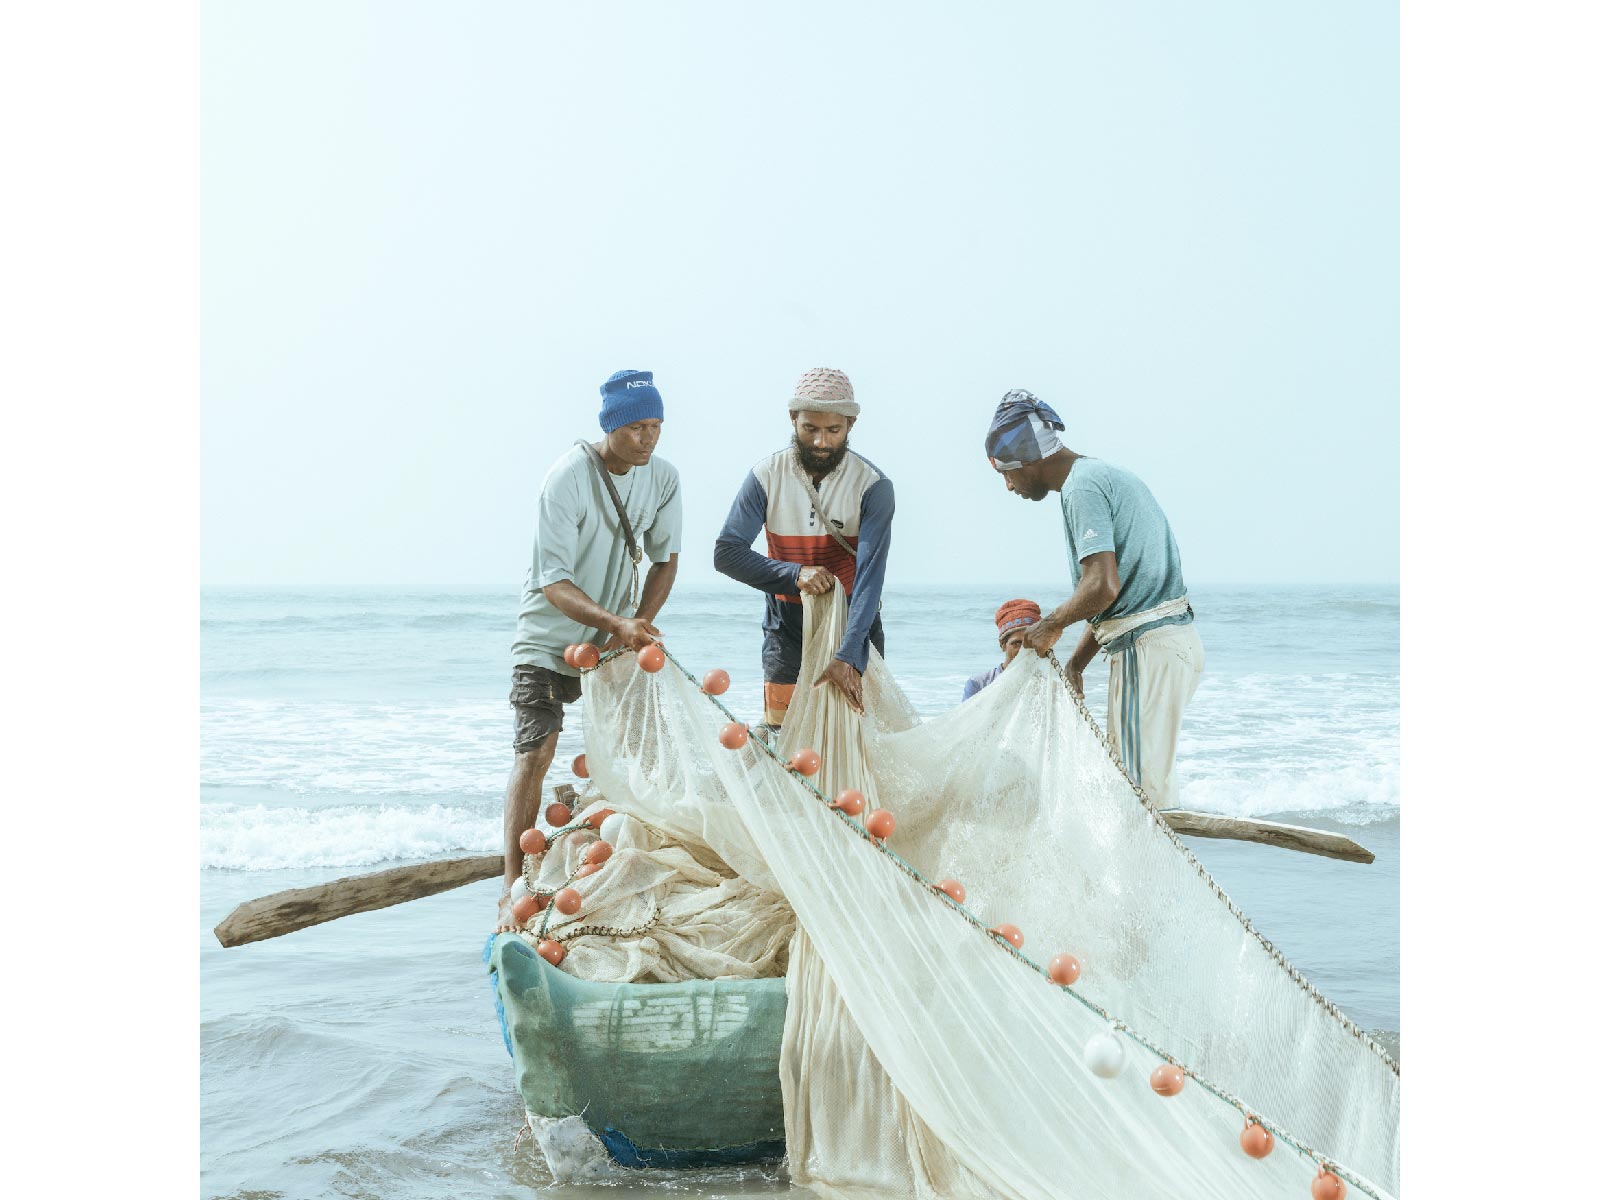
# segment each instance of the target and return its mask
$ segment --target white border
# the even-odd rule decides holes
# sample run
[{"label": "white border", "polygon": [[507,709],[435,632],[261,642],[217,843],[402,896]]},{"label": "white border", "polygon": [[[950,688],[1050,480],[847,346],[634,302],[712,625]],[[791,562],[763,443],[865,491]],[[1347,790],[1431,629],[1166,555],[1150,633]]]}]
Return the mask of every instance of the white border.
[{"label": "white border", "polygon": [[1586,1031],[1593,1026],[1586,970],[1594,938],[1583,893],[1597,866],[1592,848],[1593,746],[1592,652],[1583,637],[1595,538],[1590,529],[1597,306],[1596,46],[1600,44],[1600,8],[1588,3],[1408,3],[1402,11],[1402,637],[1404,845],[1402,876],[1403,1182],[1420,1194],[1558,1196],[1591,1173],[1574,1162],[1589,1144]]},{"label": "white border", "polygon": [[6,184],[0,195],[0,319],[7,566],[3,605],[7,705],[6,854],[8,1085],[12,1118],[8,1190],[23,1196],[189,1187],[198,1169],[197,751],[198,663],[198,8],[192,4],[7,4],[0,19],[0,123]]}]

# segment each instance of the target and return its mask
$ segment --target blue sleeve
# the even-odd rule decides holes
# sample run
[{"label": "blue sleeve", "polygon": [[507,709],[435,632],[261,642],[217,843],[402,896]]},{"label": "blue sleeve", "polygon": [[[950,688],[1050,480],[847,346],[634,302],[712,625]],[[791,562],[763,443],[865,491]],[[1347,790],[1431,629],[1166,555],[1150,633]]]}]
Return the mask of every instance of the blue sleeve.
[{"label": "blue sleeve", "polygon": [[850,614],[839,652],[834,656],[863,672],[868,660],[870,630],[878,611],[886,569],[892,521],[895,509],[893,485],[889,479],[881,478],[863,493]]},{"label": "blue sleeve", "polygon": [[723,528],[715,543],[714,566],[717,571],[751,587],[772,594],[794,594],[801,564],[774,561],[750,548],[764,526],[767,504],[767,494],[752,472],[748,474],[733,502]]},{"label": "blue sleeve", "polygon": [[979,677],[975,676],[968,678],[964,685],[961,699],[963,702],[975,695],[982,689],[978,682]]}]

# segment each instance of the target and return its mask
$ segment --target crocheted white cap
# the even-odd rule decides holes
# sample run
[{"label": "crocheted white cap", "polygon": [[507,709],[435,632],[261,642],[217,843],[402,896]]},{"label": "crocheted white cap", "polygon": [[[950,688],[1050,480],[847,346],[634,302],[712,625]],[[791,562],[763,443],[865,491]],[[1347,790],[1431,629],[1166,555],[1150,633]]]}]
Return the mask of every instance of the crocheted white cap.
[{"label": "crocheted white cap", "polygon": [[855,400],[852,386],[847,376],[841,371],[830,368],[814,368],[803,375],[797,384],[788,406],[790,412],[811,411],[838,414],[853,418],[859,415],[860,407]]}]

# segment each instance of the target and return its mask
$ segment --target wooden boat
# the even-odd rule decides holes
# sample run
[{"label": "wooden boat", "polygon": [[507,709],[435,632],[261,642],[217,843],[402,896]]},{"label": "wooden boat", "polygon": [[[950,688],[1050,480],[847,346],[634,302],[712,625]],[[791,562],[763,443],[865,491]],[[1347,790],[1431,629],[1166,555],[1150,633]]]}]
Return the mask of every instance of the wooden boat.
[{"label": "wooden boat", "polygon": [[784,1155],[783,1107],[778,1070],[786,1002],[784,979],[699,980],[668,984],[606,984],[579,980],[549,965],[518,935],[493,935],[485,950],[505,1043],[515,1065],[515,1082],[528,1114],[548,1119],[579,1115],[618,1164],[631,1167],[686,1167],[776,1160]]}]

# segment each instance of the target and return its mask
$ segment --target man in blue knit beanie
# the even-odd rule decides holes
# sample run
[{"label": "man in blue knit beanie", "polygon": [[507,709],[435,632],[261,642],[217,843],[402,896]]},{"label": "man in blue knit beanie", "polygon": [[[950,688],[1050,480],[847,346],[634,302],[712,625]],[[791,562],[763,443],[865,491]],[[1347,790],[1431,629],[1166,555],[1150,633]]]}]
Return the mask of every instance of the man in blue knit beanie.
[{"label": "man in blue knit beanie", "polygon": [[[672,590],[681,542],[681,496],[677,470],[655,453],[664,420],[664,403],[649,371],[622,370],[602,383],[599,423],[605,436],[597,443],[576,443],[559,458],[543,480],[538,502],[532,564],[525,580],[513,656],[514,762],[505,803],[505,876],[496,931],[511,931],[510,888],[522,870],[521,834],[536,824],[543,782],[554,756],[566,706],[581,696],[578,670],[564,660],[565,648],[578,642],[640,650],[661,636],[653,622]],[[617,503],[627,515],[638,557],[631,556]],[[640,588],[637,566],[646,557],[651,563]]]}]

